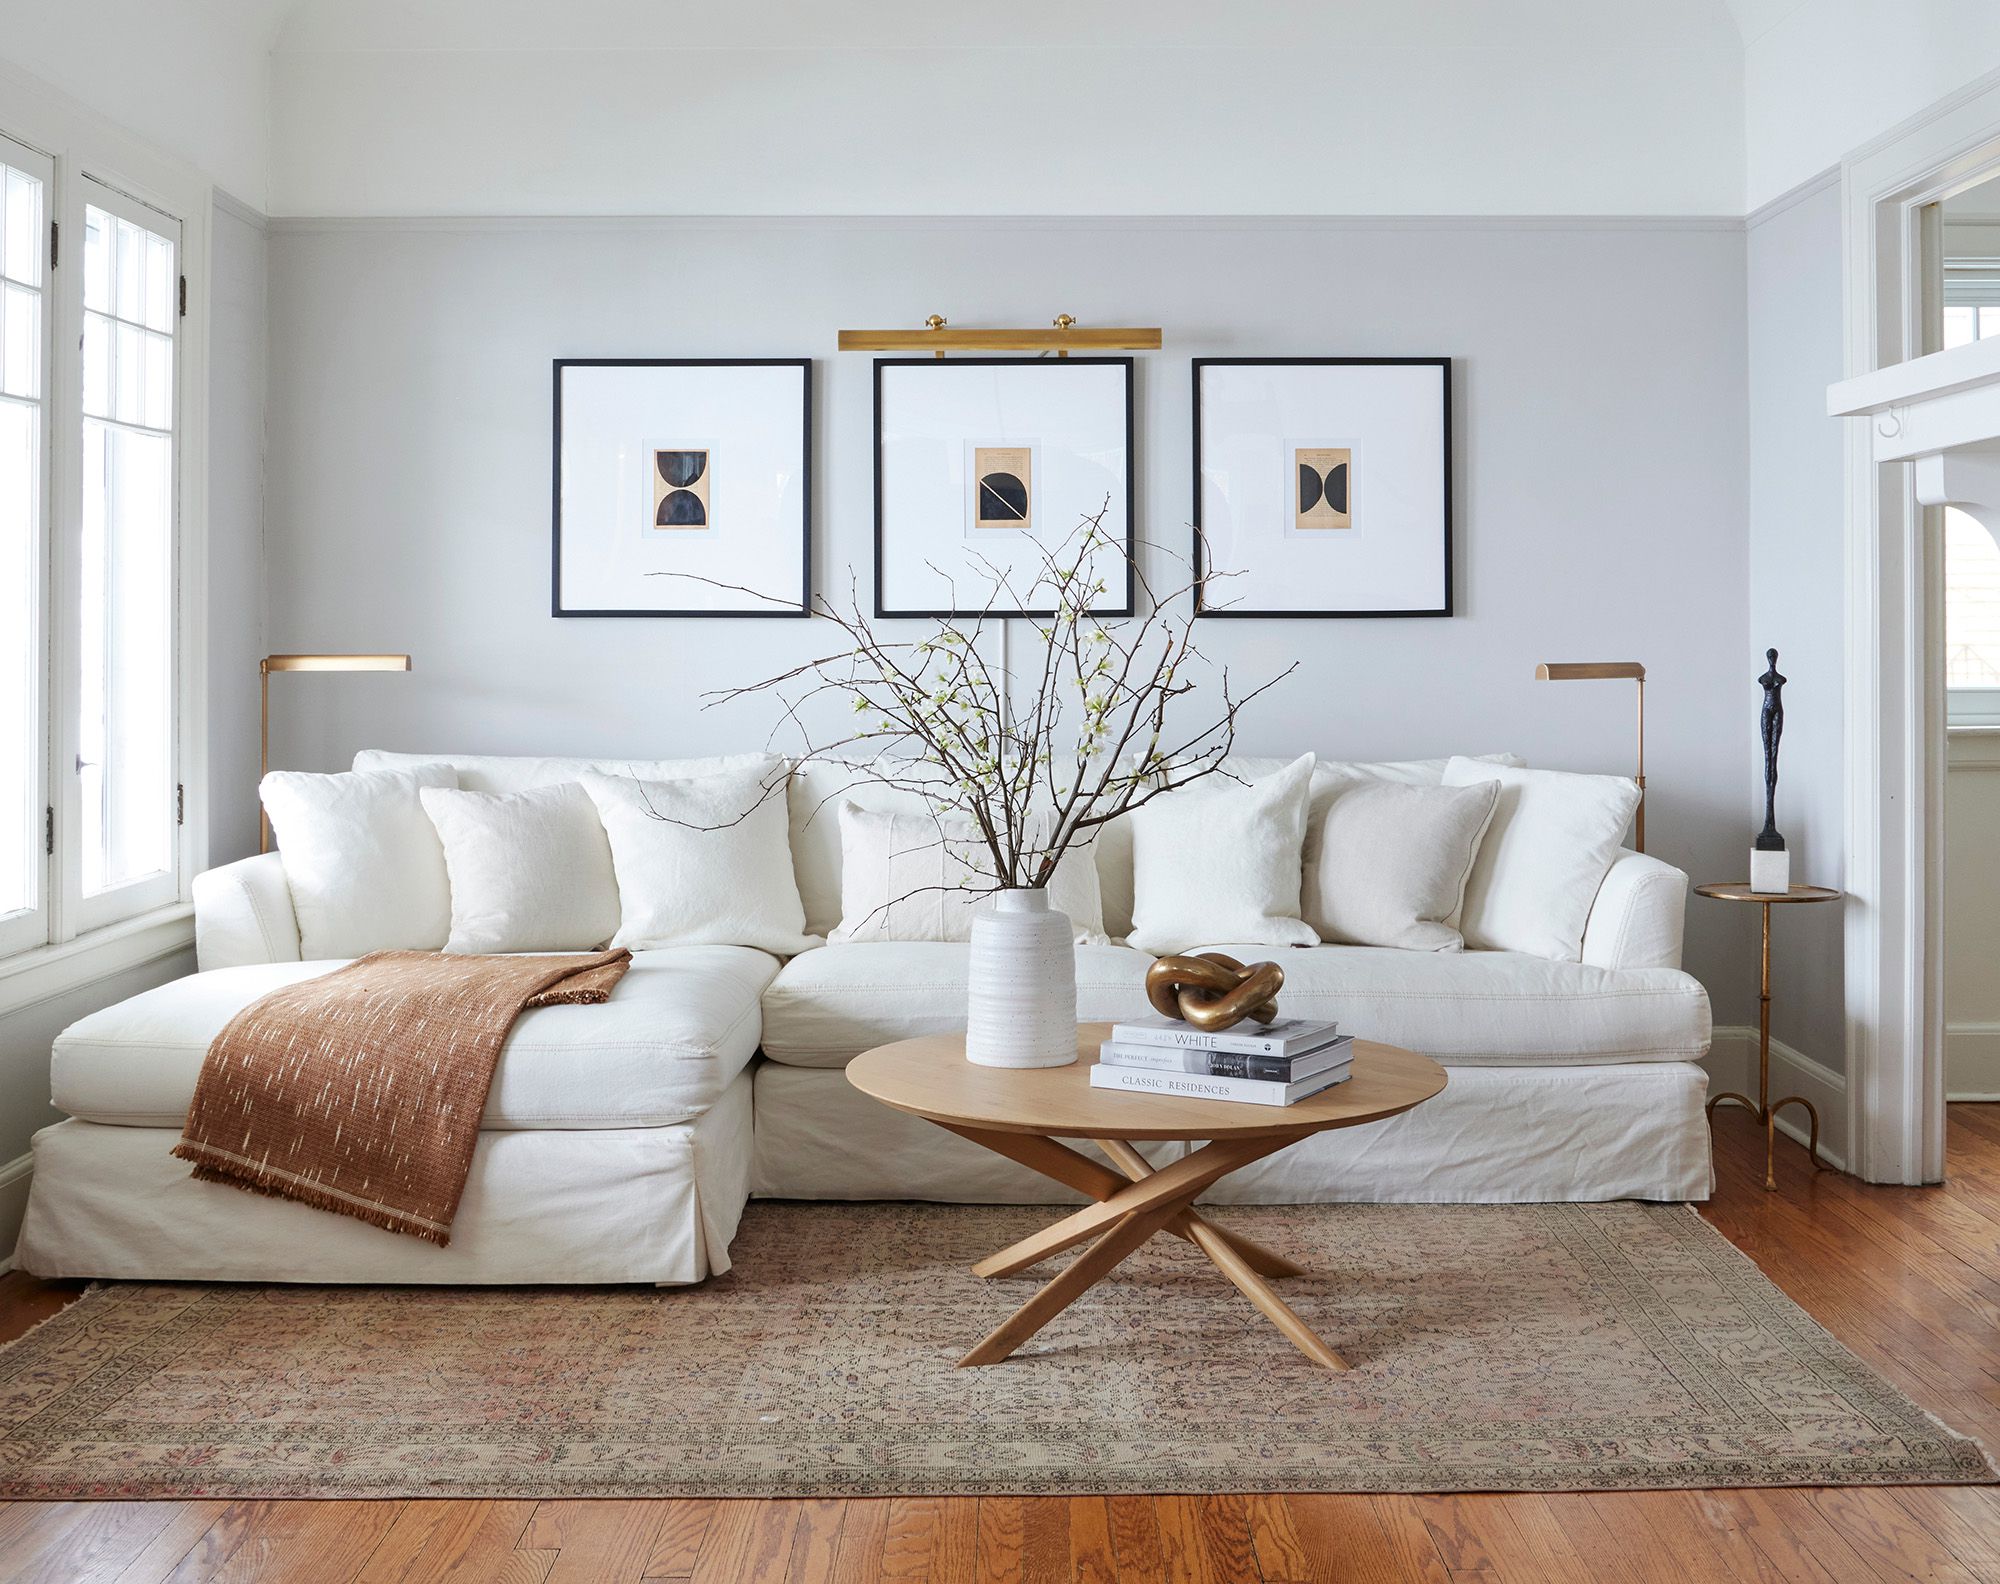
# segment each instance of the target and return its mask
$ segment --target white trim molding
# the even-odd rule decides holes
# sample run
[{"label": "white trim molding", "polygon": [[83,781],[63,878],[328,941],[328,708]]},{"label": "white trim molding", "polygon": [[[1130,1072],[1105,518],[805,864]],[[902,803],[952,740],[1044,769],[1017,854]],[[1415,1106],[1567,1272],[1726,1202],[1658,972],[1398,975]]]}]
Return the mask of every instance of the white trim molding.
[{"label": "white trim molding", "polygon": [[0,1018],[116,975],[195,948],[194,909],[192,903],[178,903],[101,928],[75,939],[0,958]]},{"label": "white trim molding", "polygon": [[[1841,1170],[1848,1170],[1847,1086],[1843,1075],[1774,1038],[1771,1042],[1771,1098],[1799,1096],[1811,1102],[1821,1119],[1820,1153],[1823,1160]],[[1720,1026],[1713,1030],[1710,1053],[1700,1062],[1710,1075],[1710,1095],[1729,1090],[1755,1098],[1757,1082],[1758,1030],[1748,1026]],[[1798,1107],[1787,1107],[1777,1115],[1776,1130],[1803,1145],[1810,1135],[1805,1114]],[[1718,1107],[1747,1117],[1739,1106]]]},{"label": "white trim molding", "polygon": [[[1925,355],[1936,342],[1929,313],[1940,295],[1925,245],[1926,229],[1935,243],[1937,203],[2000,169],[2000,74],[1995,72],[1877,140],[1842,162],[1847,379],[1829,393],[1829,412],[1847,417],[1846,828],[1845,857],[1846,1137],[1855,1172],[1871,1182],[1922,1183],[1942,1180],[1944,1130],[1942,912],[1945,713],[1941,515],[1930,500],[1970,486],[1941,462],[1944,449],[1969,437],[1968,413],[1986,404],[1973,388],[2000,376],[2000,346]],[[1924,445],[1940,459],[1926,465]]]},{"label": "white trim molding", "polygon": [[1947,1024],[1945,1035],[1948,1102],[2000,1102],[2000,1021],[1958,1021]]}]

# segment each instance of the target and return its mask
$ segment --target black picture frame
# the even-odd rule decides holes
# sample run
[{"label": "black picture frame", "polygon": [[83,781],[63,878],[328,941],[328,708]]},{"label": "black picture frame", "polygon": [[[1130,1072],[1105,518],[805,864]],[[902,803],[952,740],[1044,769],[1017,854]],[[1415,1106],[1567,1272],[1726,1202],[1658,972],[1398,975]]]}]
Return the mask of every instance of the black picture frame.
[{"label": "black picture frame", "polygon": [[873,370],[874,496],[874,564],[873,607],[877,619],[969,620],[984,616],[1050,619],[1055,609],[1016,609],[966,610],[889,608],[884,603],[883,380],[885,368],[949,370],[983,366],[1038,366],[1052,369],[1115,366],[1123,369],[1125,459],[1124,500],[1125,524],[1124,598],[1118,608],[1093,608],[1093,614],[1115,619],[1133,616],[1136,608],[1136,528],[1135,361],[1132,357],[1084,356],[1062,358],[987,356],[950,357],[876,357]]},{"label": "black picture frame", "polygon": [[1203,608],[1198,587],[1195,616],[1205,619],[1402,619],[1451,618],[1455,613],[1456,568],[1454,533],[1453,474],[1452,358],[1448,357],[1358,357],[1290,356],[1196,358],[1192,360],[1192,554],[1197,580],[1204,572],[1204,537],[1202,529],[1203,478],[1202,457],[1203,417],[1202,376],[1208,367],[1289,366],[1407,367],[1432,365],[1440,370],[1441,430],[1443,588],[1436,606],[1401,609],[1305,609],[1259,610],[1238,607]]},{"label": "black picture frame", "polygon": [[[810,358],[632,358],[557,358],[552,360],[551,572],[551,616],[557,618],[659,618],[804,619],[813,616],[813,521],[814,511],[813,410],[814,360]],[[571,608],[563,605],[562,582],[563,416],[564,373],[570,368],[664,367],[689,368],[749,367],[795,368],[801,371],[801,453],[800,543],[801,581],[799,604],[741,609],[686,608],[678,609],[627,609]]]}]

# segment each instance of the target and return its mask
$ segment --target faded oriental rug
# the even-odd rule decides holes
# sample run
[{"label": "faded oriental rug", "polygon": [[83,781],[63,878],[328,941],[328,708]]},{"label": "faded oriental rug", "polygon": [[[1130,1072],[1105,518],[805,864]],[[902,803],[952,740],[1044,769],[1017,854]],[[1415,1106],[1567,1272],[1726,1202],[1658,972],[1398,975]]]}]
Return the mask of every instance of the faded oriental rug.
[{"label": "faded oriental rug", "polygon": [[0,1496],[19,1498],[799,1495],[1318,1491],[1605,1490],[1712,1486],[1988,1482],[1996,1473],[1976,1444],[1941,1426],[1833,1340],[1694,1213],[1673,1205],[1335,1206],[1222,1210],[1219,1218],[1314,1270],[1282,1284],[1291,1302],[1355,1367],[1344,1375],[1313,1368],[1187,1246],[1158,1239],[1000,1366],[960,1371],[954,1360],[1048,1273],[982,1284],[966,1265],[1047,1222],[1047,1208],[753,1204],[731,1253],[736,1269],[695,1289],[376,1289],[137,1284],[99,1288],[0,1354]]}]

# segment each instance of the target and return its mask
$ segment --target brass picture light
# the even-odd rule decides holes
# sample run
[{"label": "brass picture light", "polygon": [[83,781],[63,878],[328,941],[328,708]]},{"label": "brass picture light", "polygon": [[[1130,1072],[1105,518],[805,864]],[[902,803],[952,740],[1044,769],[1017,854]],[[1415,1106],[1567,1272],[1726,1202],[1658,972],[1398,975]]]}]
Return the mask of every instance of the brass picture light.
[{"label": "brass picture light", "polygon": [[[270,676],[275,672],[307,672],[410,671],[412,658],[407,654],[282,654],[267,656],[260,661],[260,780],[269,769]],[[269,851],[270,828],[267,816],[262,810],[260,801],[260,852]]]},{"label": "brass picture light", "polygon": [[1537,666],[1536,677],[1540,681],[1615,680],[1631,680],[1637,684],[1637,761],[1634,779],[1640,794],[1634,829],[1636,851],[1645,852],[1645,828],[1644,691],[1646,671],[1643,664],[1636,662],[1584,662],[1580,663],[1543,663]]}]

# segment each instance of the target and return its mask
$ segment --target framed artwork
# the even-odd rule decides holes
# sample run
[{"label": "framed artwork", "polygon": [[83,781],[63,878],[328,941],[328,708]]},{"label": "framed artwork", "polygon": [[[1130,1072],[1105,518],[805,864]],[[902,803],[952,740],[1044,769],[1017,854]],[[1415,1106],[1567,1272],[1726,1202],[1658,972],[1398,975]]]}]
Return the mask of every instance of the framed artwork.
[{"label": "framed artwork", "polygon": [[1103,513],[1103,530],[1125,554],[1108,545],[1094,552],[1086,571],[1107,585],[1092,609],[1111,617],[1133,612],[1133,359],[1112,357],[1032,358],[880,358],[875,361],[875,616],[880,617],[976,617],[997,580],[1010,591],[991,607],[997,613],[1047,616],[1049,608],[1027,608],[1027,593],[1049,552],[1059,552],[1088,518]]},{"label": "framed artwork", "polygon": [[676,616],[809,616],[811,588],[811,359],[557,359],[554,364],[552,614],[557,617]]},{"label": "framed artwork", "polygon": [[1198,568],[1229,574],[1205,592],[1202,617],[1448,617],[1453,613],[1450,358],[1255,358],[1194,360],[1194,552]]}]

